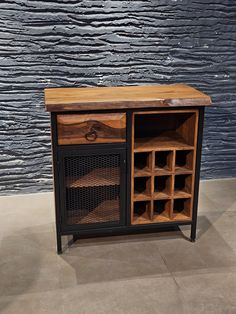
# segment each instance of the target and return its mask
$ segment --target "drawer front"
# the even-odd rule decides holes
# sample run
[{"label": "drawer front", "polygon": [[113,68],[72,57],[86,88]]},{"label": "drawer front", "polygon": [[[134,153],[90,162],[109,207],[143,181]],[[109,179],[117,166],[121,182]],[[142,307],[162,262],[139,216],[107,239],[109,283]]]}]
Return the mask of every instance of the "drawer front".
[{"label": "drawer front", "polygon": [[103,143],[107,143],[126,142],[126,113],[107,113],[105,114],[75,114],[67,115],[59,114],[57,117],[58,143],[60,145],[82,144]]}]

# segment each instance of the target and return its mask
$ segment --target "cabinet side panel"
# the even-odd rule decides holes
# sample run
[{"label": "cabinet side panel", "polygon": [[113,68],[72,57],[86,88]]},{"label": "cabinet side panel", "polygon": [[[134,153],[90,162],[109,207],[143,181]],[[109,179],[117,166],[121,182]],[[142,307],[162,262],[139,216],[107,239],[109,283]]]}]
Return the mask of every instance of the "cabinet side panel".
[{"label": "cabinet side panel", "polygon": [[133,173],[133,162],[132,158],[133,154],[132,151],[133,147],[133,143],[132,139],[133,129],[132,112],[128,111],[130,112],[127,112],[127,148],[126,152],[127,156],[126,155],[127,165],[127,188],[126,207],[126,224],[129,225],[131,224],[132,215],[132,211],[131,206],[133,206],[133,203],[131,199],[132,195]]},{"label": "cabinet side panel", "polygon": [[57,117],[56,113],[51,113],[51,133],[52,153],[53,174],[54,193],[55,205],[55,214],[56,224],[57,244],[57,250],[60,254],[62,250],[61,245],[61,225],[60,204],[60,192],[59,183],[60,185],[58,167],[59,165],[57,147]]},{"label": "cabinet side panel", "polygon": [[202,146],[203,132],[204,118],[204,114],[205,108],[203,107],[204,108],[199,108],[198,129],[197,143],[196,156],[195,172],[194,193],[193,205],[192,214],[192,220],[191,237],[191,241],[195,241],[196,236],[197,218],[198,207],[199,187],[200,174],[201,160]]}]

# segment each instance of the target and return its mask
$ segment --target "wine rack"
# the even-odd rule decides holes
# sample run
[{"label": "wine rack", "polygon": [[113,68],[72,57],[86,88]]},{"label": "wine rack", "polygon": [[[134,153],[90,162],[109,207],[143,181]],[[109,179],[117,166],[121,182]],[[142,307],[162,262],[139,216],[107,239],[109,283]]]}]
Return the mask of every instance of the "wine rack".
[{"label": "wine rack", "polygon": [[132,185],[131,222],[133,225],[177,221],[187,221],[192,219],[192,213],[194,186],[194,182],[196,150],[196,140],[198,116],[197,111],[191,110],[183,110],[176,112],[154,112],[150,113],[146,112],[136,113],[133,116],[133,125],[134,125],[132,137],[133,142],[132,167]]}]

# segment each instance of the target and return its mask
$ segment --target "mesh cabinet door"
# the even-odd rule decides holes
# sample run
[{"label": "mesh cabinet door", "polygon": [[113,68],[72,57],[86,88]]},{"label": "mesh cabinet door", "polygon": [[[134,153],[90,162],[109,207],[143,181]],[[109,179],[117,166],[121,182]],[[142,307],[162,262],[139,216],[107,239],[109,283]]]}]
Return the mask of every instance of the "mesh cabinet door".
[{"label": "mesh cabinet door", "polygon": [[63,161],[64,185],[63,183],[64,204],[63,217],[64,225],[72,228],[77,226],[85,228],[95,228],[110,225],[121,225],[123,222],[123,215],[124,187],[125,161],[123,151],[112,149],[108,152],[103,150],[96,151],[83,151],[78,154],[65,155]]}]

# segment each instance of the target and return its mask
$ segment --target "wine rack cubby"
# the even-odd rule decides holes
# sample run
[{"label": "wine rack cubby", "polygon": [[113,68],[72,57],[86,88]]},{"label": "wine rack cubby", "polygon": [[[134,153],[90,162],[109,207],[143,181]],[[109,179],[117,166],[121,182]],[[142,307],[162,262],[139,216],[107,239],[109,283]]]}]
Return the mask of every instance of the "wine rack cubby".
[{"label": "wine rack cubby", "polygon": [[173,163],[173,152],[171,151],[159,151],[155,152],[155,171],[159,173],[163,173],[163,174],[167,173],[167,174],[172,171]]},{"label": "wine rack cubby", "polygon": [[135,154],[134,165],[134,176],[137,177],[147,176],[150,175],[151,167],[151,161],[152,161],[151,157],[151,153],[146,152],[142,153],[143,152]]},{"label": "wine rack cubby", "polygon": [[135,220],[141,222],[139,223],[144,223],[149,221],[151,218],[151,202],[149,201],[135,201],[134,204],[134,214]]},{"label": "wine rack cubby", "polygon": [[176,174],[174,178],[174,196],[177,197],[191,197],[192,187],[192,175],[178,174],[178,175]]},{"label": "wine rack cubby", "polygon": [[180,199],[174,199],[173,206],[173,220],[180,220],[189,219],[189,218],[191,214],[191,198],[182,198]]},{"label": "wine rack cubby", "polygon": [[154,198],[158,199],[167,198],[171,197],[172,191],[172,176],[155,176],[154,179],[154,195],[153,193]]},{"label": "wine rack cubby", "polygon": [[154,200],[153,205],[153,221],[156,222],[161,221],[165,221],[170,219],[171,211],[171,200]]},{"label": "wine rack cubby", "polygon": [[176,150],[175,165],[175,172],[178,173],[178,172],[183,173],[191,173],[193,169],[193,150]]},{"label": "wine rack cubby", "polygon": [[[197,116],[196,111],[184,111],[170,112],[135,113],[133,117],[134,121],[133,138],[133,185],[131,211],[131,221],[133,225],[175,221],[186,221],[191,220],[192,214],[194,183],[196,148]],[[137,215],[137,207],[139,210],[139,215]],[[139,174],[140,178],[136,178]],[[140,201],[139,205],[136,201]]]},{"label": "wine rack cubby", "polygon": [[138,177],[134,178],[134,196],[135,200],[142,200],[149,199],[151,194],[151,177]]}]

